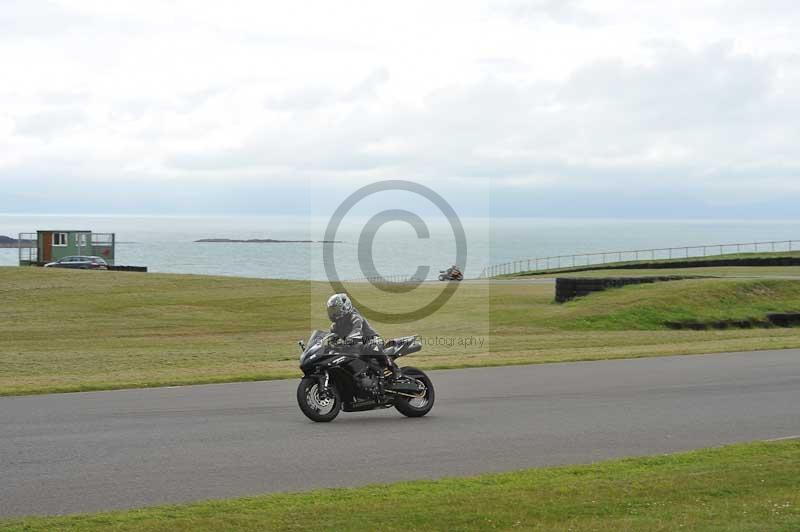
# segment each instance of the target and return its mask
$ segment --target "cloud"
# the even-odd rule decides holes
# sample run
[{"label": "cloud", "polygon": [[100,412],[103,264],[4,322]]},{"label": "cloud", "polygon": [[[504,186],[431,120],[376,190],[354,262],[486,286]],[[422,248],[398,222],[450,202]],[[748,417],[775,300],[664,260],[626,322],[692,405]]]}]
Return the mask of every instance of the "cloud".
[{"label": "cloud", "polygon": [[11,82],[0,87],[0,182],[7,184],[33,172],[43,185],[67,174],[80,183],[116,180],[155,194],[167,186],[193,186],[209,192],[231,182],[245,195],[283,182],[345,187],[387,177],[454,183],[487,183],[523,194],[627,194],[693,196],[698,204],[744,204],[756,197],[762,202],[800,196],[796,150],[800,133],[800,38],[793,29],[800,19],[797,3],[774,0],[754,8],[748,3],[718,5],[689,2],[659,6],[624,0],[551,2],[480,2],[387,4],[315,4],[312,11],[242,1],[223,12],[212,2],[143,3],[136,9],[108,2],[66,3],[15,2],[0,20],[0,28],[17,21],[14,31],[0,40],[0,59]]},{"label": "cloud", "polygon": [[18,117],[16,123],[16,131],[19,135],[38,137],[44,139],[52,139],[53,135],[81,125],[86,121],[86,117],[82,110],[75,108],[59,108],[46,111],[34,113],[26,116]]},{"label": "cloud", "polygon": [[[681,46],[659,47],[653,65],[626,65],[619,61],[602,61],[581,67],[563,83],[516,84],[488,78],[467,87],[443,87],[431,93],[419,106],[375,107],[361,100],[332,99],[328,105],[289,107],[293,114],[291,123],[266,124],[236,148],[202,154],[182,153],[169,160],[178,168],[233,169],[247,167],[306,175],[310,173],[367,172],[370,176],[439,178],[486,178],[513,186],[573,184],[593,188],[677,186],[693,187],[702,182],[710,187],[741,189],[743,183],[757,186],[758,177],[774,179],[792,189],[798,99],[793,93],[782,93],[771,62],[735,53],[724,43],[693,52]],[[793,130],[795,134],[783,137],[777,132]]]}]

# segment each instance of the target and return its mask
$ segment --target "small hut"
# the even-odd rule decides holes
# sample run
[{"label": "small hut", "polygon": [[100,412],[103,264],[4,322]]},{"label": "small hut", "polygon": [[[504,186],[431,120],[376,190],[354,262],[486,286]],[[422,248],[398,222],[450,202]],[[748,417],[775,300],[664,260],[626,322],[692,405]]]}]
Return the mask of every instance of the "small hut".
[{"label": "small hut", "polygon": [[115,251],[115,233],[96,233],[86,230],[40,230],[35,233],[20,233],[19,238],[19,265],[34,265],[57,261],[67,256],[97,256],[103,258],[110,265],[114,265]]}]

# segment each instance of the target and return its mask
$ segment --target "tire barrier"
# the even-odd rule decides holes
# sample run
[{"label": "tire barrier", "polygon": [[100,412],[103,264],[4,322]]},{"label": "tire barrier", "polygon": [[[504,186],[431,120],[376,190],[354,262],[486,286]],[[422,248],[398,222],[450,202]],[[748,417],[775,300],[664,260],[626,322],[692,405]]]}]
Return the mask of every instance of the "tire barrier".
[{"label": "tire barrier", "polygon": [[556,288],[555,301],[561,303],[599,291],[631,285],[699,278],[698,276],[651,276],[647,277],[609,278],[556,278]]},{"label": "tire barrier", "polygon": [[767,319],[747,319],[743,320],[720,320],[704,322],[702,321],[688,320],[676,322],[665,322],[664,325],[670,329],[675,330],[691,330],[695,331],[716,330],[739,329],[744,329],[767,328],[773,326]]},{"label": "tire barrier", "polygon": [[791,327],[800,325],[800,312],[793,312],[791,313],[771,313],[767,314],[767,320],[773,325],[781,327]]},{"label": "tire barrier", "polygon": [[139,272],[146,273],[149,269],[145,266],[133,266],[116,265],[112,266],[108,266],[108,271],[118,271],[135,272]]},{"label": "tire barrier", "polygon": [[666,322],[665,325],[669,328],[675,330],[713,330],[740,329],[766,328],[773,327],[787,327],[800,326],[800,313],[769,313],[763,318],[753,318],[742,320],[729,320],[699,321],[689,320],[677,322]]}]

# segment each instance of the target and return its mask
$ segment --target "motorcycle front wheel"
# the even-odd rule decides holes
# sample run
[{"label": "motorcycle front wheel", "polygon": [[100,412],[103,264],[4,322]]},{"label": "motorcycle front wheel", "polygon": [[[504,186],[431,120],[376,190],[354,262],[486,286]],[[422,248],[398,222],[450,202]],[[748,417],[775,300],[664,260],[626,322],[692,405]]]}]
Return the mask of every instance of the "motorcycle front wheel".
[{"label": "motorcycle front wheel", "polygon": [[395,399],[394,406],[400,413],[408,417],[420,417],[424,416],[433,408],[435,397],[434,387],[431,381],[423,371],[412,367],[406,367],[401,370],[403,376],[414,379],[422,385],[423,390],[415,397],[409,397],[401,396]]},{"label": "motorcycle front wheel", "polygon": [[337,389],[333,386],[329,387],[323,394],[321,388],[317,379],[306,377],[301,380],[297,390],[297,399],[299,407],[306,417],[316,422],[329,422],[337,417],[341,409],[341,400]]}]

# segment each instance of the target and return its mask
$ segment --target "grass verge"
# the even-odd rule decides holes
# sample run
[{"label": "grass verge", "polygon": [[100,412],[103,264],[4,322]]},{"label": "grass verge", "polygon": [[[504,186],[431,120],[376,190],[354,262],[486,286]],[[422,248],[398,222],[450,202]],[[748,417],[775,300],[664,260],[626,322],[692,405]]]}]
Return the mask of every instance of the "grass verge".
[{"label": "grass verge", "polygon": [[49,530],[76,531],[116,530],[121,531],[286,530],[381,531],[448,530],[649,531],[685,530],[704,531],[787,531],[800,529],[800,440],[746,444],[671,455],[620,460],[592,465],[537,469],[469,478],[411,482],[352,489],[323,490],[293,494],[279,494],[232,500],[78,516],[25,519],[0,523],[0,529],[8,532]]},{"label": "grass verge", "polygon": [[[327,327],[324,305],[331,287],[320,283],[181,275],[75,271],[31,268],[0,268],[0,395],[61,392],[285,378],[298,376],[296,340],[307,337],[311,329]],[[444,307],[418,321],[402,324],[372,322],[385,337],[422,334],[425,349],[412,357],[413,365],[428,369],[471,367],[800,347],[800,328],[710,331],[668,330],[665,322],[694,320],[761,319],[766,312],[800,311],[800,281],[712,280],[704,279],[636,286],[599,293],[563,305],[555,304],[552,285],[465,283]],[[434,283],[405,294],[383,293],[367,285],[353,287],[353,294],[374,308],[399,312],[416,308],[439,293],[442,286]]]}]

